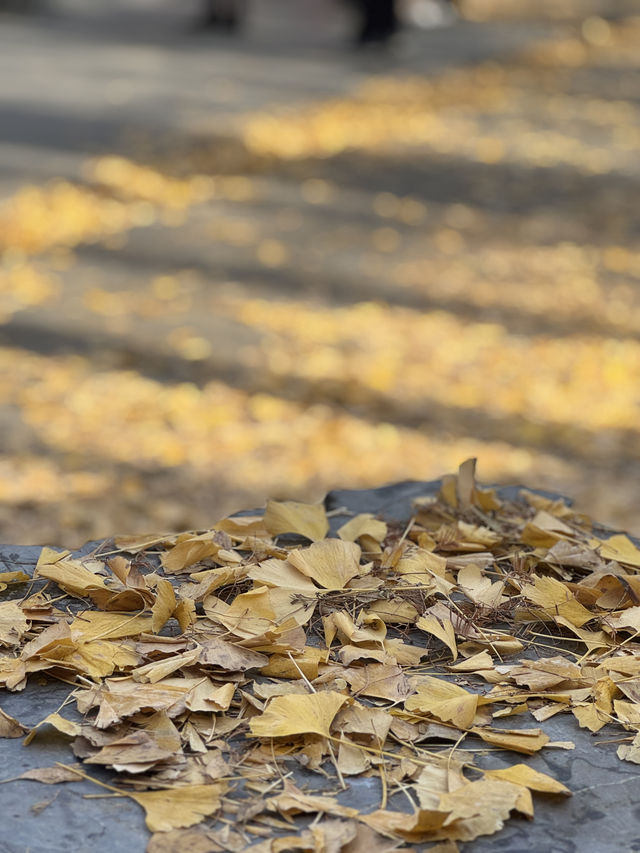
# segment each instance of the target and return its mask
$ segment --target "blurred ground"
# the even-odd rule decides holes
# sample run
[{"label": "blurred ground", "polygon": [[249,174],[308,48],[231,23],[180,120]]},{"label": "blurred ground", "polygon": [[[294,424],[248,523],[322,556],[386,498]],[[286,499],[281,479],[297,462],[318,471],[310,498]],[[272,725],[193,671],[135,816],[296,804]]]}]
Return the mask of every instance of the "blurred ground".
[{"label": "blurred ground", "polygon": [[467,0],[468,20],[442,30],[406,32],[390,54],[350,52],[348,9],[318,0],[255,0],[246,35],[234,41],[193,30],[199,5],[156,0],[90,5],[82,0],[59,0],[28,15],[0,17],[0,279],[0,541],[70,545],[109,534],[207,526],[220,514],[278,497],[320,498],[327,489],[436,477],[477,454],[480,479],[549,487],[569,494],[599,519],[640,533],[640,221],[637,214],[640,173],[640,19],[626,0],[554,3]]}]

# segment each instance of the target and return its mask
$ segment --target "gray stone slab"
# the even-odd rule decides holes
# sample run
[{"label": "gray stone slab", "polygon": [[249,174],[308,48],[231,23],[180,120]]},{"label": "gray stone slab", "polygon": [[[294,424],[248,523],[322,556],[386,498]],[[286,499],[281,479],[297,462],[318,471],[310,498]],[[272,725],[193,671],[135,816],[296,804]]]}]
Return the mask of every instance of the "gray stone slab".
[{"label": "gray stone slab", "polygon": [[[535,821],[514,817],[499,834],[460,845],[461,850],[482,853],[505,850],[509,853],[629,853],[640,850],[640,768],[617,759],[615,743],[608,742],[619,733],[613,727],[596,736],[579,728],[571,714],[559,714],[541,725],[553,741],[574,741],[574,751],[548,749],[525,760],[529,765],[560,780],[574,792],[568,799],[535,795]],[[70,853],[113,853],[117,851],[143,853],[149,840],[141,809],[133,802],[118,798],[84,799],[101,791],[88,782],[50,786],[28,781],[19,781],[1,786],[2,818],[0,822],[0,853]],[[330,492],[325,502],[330,511],[343,507],[352,512],[375,512],[390,520],[408,521],[413,498],[436,493],[438,481],[428,483],[407,482],[372,490]],[[0,741],[0,781],[13,778],[27,769],[74,761],[66,738],[48,729],[37,736],[27,748],[20,739]],[[29,727],[60,707],[69,691],[68,685],[34,677],[23,693],[1,693],[0,706]],[[343,801],[366,812],[379,807],[381,792],[377,779],[352,780]],[[36,563],[39,547],[0,546],[0,569],[19,567],[29,572]],[[518,757],[495,750],[477,761],[483,766],[496,768],[517,763]],[[319,789],[324,786],[318,777],[297,773],[298,781]],[[503,721],[505,728],[530,725],[518,716]],[[113,775],[94,767],[90,775],[105,780],[113,780]],[[390,802],[391,808],[406,809],[408,801],[400,799]],[[501,490],[504,496],[516,497],[519,489]],[[90,543],[77,553],[88,553],[97,543]],[[332,519],[334,527],[345,520],[338,515]],[[64,712],[66,716],[74,716],[70,705]]]}]

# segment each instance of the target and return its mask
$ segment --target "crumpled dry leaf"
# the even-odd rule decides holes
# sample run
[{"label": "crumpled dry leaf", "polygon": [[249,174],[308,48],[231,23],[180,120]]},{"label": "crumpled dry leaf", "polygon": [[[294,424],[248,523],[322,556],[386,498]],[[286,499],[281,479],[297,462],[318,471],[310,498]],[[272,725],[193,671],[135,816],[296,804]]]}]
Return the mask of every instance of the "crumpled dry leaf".
[{"label": "crumpled dry leaf", "polygon": [[355,735],[360,739],[380,747],[384,745],[393,720],[390,714],[382,709],[369,707],[356,701],[341,709],[334,720],[333,726],[336,730],[346,734]]},{"label": "crumpled dry leaf", "polygon": [[198,648],[194,648],[163,660],[157,661],[138,667],[131,672],[131,677],[136,681],[148,683],[156,683],[184,667],[187,667],[199,660],[202,651]]},{"label": "crumpled dry leaf", "polygon": [[341,643],[358,643],[379,644],[385,639],[387,632],[386,624],[378,617],[374,615],[367,618],[365,613],[361,612],[358,626],[346,611],[335,611],[322,619],[326,643],[329,648],[337,635]]},{"label": "crumpled dry leaf", "polygon": [[493,661],[488,651],[484,650],[456,664],[448,666],[449,671],[454,672],[463,672],[478,673],[493,669]]},{"label": "crumpled dry leaf", "polygon": [[166,678],[157,684],[149,684],[139,683],[130,678],[106,679],[100,687],[77,691],[76,698],[78,710],[84,714],[96,706],[100,709],[94,724],[98,729],[107,728],[143,710],[164,711],[171,717],[176,717],[187,709],[186,703],[190,693],[203,680],[199,678]]},{"label": "crumpled dry leaf", "polygon": [[227,711],[233,699],[236,689],[236,685],[232,683],[221,684],[214,684],[209,678],[203,678],[200,682],[191,689],[186,699],[186,705],[189,710],[196,712],[202,712],[217,713]]},{"label": "crumpled dry leaf", "polygon": [[318,677],[320,665],[327,663],[329,654],[328,650],[307,646],[300,651],[296,651],[295,655],[290,652],[286,655],[271,654],[268,664],[262,667],[261,674],[274,678],[288,678],[297,679],[301,676],[308,680],[312,680]]},{"label": "crumpled dry leaf", "polygon": [[294,590],[270,588],[264,585],[244,593],[237,595],[232,604],[228,604],[216,596],[208,596],[203,603],[206,615],[211,619],[221,624],[230,632],[236,636],[244,639],[259,638],[269,633],[275,635],[291,627],[304,625],[312,618],[316,604],[316,600],[301,596]]},{"label": "crumpled dry leaf", "polygon": [[208,639],[199,639],[200,655],[200,662],[208,666],[212,666],[230,672],[244,672],[254,669],[260,669],[268,664],[269,658],[265,655],[224,640],[220,638]]},{"label": "crumpled dry leaf", "polygon": [[619,758],[636,764],[640,764],[640,733],[638,733],[633,740],[631,744],[622,744],[618,747],[617,754]]},{"label": "crumpled dry leaf", "polygon": [[268,800],[269,809],[276,810],[283,815],[290,816],[303,813],[319,813],[350,818],[358,816],[358,810],[340,805],[336,798],[327,796],[308,795],[301,791],[294,783],[287,779],[284,783],[284,789],[282,793]]},{"label": "crumpled dry leaf", "polygon": [[4,591],[9,584],[18,583],[23,583],[27,582],[32,578],[23,571],[7,571],[5,572],[0,572],[0,591]]},{"label": "crumpled dry leaf", "polygon": [[492,834],[500,830],[513,809],[531,817],[533,816],[533,807],[528,789],[510,782],[497,779],[485,779],[469,782],[452,792],[442,794],[440,798],[440,808],[448,812],[446,834],[453,840],[470,841],[482,835]]},{"label": "crumpled dry leaf", "polygon": [[214,841],[207,832],[201,829],[191,829],[181,830],[180,829],[154,833],[151,837],[145,853],[221,853],[225,849]]},{"label": "crumpled dry leaf", "polygon": [[418,810],[411,815],[401,812],[389,811],[380,809],[369,814],[363,815],[359,818],[368,826],[381,834],[412,842],[417,842],[433,840],[438,837],[436,833],[443,827],[448,816],[448,812],[437,810]]},{"label": "crumpled dry leaf", "polygon": [[454,791],[468,783],[463,774],[463,765],[450,756],[451,760],[438,760],[435,756],[431,763],[423,766],[415,783],[415,789],[421,809],[426,810],[440,810],[440,799],[442,794]]},{"label": "crumpled dry leaf", "polygon": [[177,603],[173,587],[169,581],[161,579],[156,586],[156,597],[152,607],[152,631],[157,634],[166,623],[176,609]]},{"label": "crumpled dry leaf", "polygon": [[23,726],[19,721],[7,714],[0,708],[0,738],[15,738],[20,737],[27,731],[27,727]]},{"label": "crumpled dry leaf", "polygon": [[418,617],[418,610],[415,604],[400,596],[377,599],[370,604],[368,610],[369,614],[376,616],[387,625],[413,625]]},{"label": "crumpled dry leaf", "polygon": [[18,602],[14,601],[8,601],[4,602],[0,602],[0,646],[14,647],[19,645],[21,639],[28,629],[30,624]]},{"label": "crumpled dry leaf", "polygon": [[147,771],[157,764],[166,762],[174,757],[176,751],[162,746],[149,734],[144,731],[133,731],[118,739],[112,741],[89,757],[85,758],[85,763],[102,765],[112,767],[119,772],[126,772],[130,774],[142,773]]},{"label": "crumpled dry leaf", "polygon": [[343,776],[357,776],[366,772],[371,767],[371,758],[365,751],[352,743],[347,738],[342,738],[338,748],[337,763],[337,768]]},{"label": "crumpled dry leaf", "polygon": [[349,683],[353,695],[384,699],[395,704],[405,699],[410,691],[410,686],[408,680],[401,667],[393,664],[369,664],[362,667],[351,667],[343,672],[343,678]]},{"label": "crumpled dry leaf", "polygon": [[45,784],[55,784],[77,782],[81,781],[81,777],[73,770],[80,766],[76,764],[68,766],[60,765],[52,767],[34,768],[23,772],[18,778],[22,780],[35,781]]},{"label": "crumpled dry leaf", "polygon": [[74,670],[93,679],[99,679],[113,674],[116,670],[123,673],[131,670],[139,664],[139,656],[124,643],[118,643],[99,640],[88,642],[79,642],[58,657],[60,666]]},{"label": "crumpled dry leaf", "polygon": [[525,525],[521,535],[522,542],[533,547],[546,547],[550,548],[563,539],[574,537],[574,530],[554,515],[544,509],[540,509],[532,521]]},{"label": "crumpled dry leaf", "polygon": [[44,577],[54,581],[69,594],[81,597],[87,596],[92,593],[107,589],[104,579],[92,573],[77,561],[69,558],[71,552],[67,551],[58,552],[50,548],[44,547],[41,552],[34,573],[34,577]]}]

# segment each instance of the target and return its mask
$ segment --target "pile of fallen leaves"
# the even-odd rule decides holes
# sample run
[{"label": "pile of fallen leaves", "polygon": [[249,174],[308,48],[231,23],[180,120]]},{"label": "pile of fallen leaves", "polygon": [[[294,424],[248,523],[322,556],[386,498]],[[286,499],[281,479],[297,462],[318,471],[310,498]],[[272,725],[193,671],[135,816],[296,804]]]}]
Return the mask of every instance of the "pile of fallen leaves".
[{"label": "pile of fallen leaves", "polygon": [[[120,539],[82,559],[44,547],[33,580],[20,571],[0,573],[1,589],[31,582],[27,596],[0,602],[0,683],[10,691],[23,690],[31,673],[43,673],[74,685],[75,719],[52,713],[28,733],[24,742],[37,744],[38,730],[48,724],[70,738],[79,764],[30,771],[24,776],[50,782],[91,778],[82,765],[110,767],[118,774],[111,791],[135,800],[145,811],[152,853],[182,849],[279,851],[388,851],[412,842],[438,841],[441,851],[500,829],[513,812],[533,817],[532,792],[570,795],[565,785],[519,761],[499,771],[476,766],[468,741],[526,756],[544,749],[572,749],[571,742],[552,742],[538,724],[565,711],[593,733],[610,723],[623,729],[618,756],[640,764],[640,561],[640,550],[625,535],[608,536],[564,503],[521,490],[515,500],[475,484],[475,460],[467,461],[456,476],[444,477],[439,496],[417,499],[408,524],[340,509],[328,514],[324,505],[269,501],[263,513],[228,517],[206,531],[138,540]],[[378,777],[381,799],[367,814],[341,803],[340,794],[354,777]],[[0,737],[22,737],[26,727],[0,710]],[[529,713],[535,720],[527,727],[503,728],[499,718]],[[314,773],[324,786],[322,794],[304,790]],[[331,515],[349,519],[330,535]],[[527,657],[543,629],[549,641]],[[401,791],[408,811],[392,807]]]}]

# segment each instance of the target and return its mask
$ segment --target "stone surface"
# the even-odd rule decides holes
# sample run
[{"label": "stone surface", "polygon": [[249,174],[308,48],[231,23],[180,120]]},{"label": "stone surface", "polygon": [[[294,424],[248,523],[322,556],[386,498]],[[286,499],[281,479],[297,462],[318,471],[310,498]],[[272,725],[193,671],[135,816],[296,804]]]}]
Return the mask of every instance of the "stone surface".
[{"label": "stone surface", "polygon": [[[553,741],[574,741],[574,751],[548,749],[526,760],[529,765],[558,779],[574,792],[568,799],[535,795],[535,819],[531,822],[514,816],[501,833],[461,845],[461,850],[482,853],[505,850],[509,853],[629,853],[640,850],[640,768],[618,760],[611,730],[597,737],[579,728],[571,715],[557,715],[541,725]],[[102,792],[88,781],[51,787],[28,781],[16,781],[1,787],[2,813],[0,824],[0,853],[24,853],[28,850],[50,853],[90,853],[144,853],[148,838],[142,812],[135,803],[119,798],[84,799],[84,795]],[[390,520],[407,521],[411,514],[411,502],[415,497],[437,493],[438,483],[408,482],[373,490],[332,492],[325,498],[328,510],[344,507],[353,512],[375,512]],[[19,739],[1,741],[2,759],[0,781],[17,776],[28,768],[51,766],[57,761],[68,763],[74,761],[66,738],[52,731],[40,733],[28,748]],[[68,685],[50,682],[44,687],[34,678],[23,693],[2,693],[0,707],[31,727],[60,706],[68,692]],[[343,802],[367,812],[378,807],[381,793],[377,779],[353,780]],[[27,572],[34,567],[40,549],[36,547],[1,546],[0,559],[3,570],[18,566]],[[496,751],[487,753],[483,766],[501,767],[515,763],[514,756]],[[90,774],[105,781],[114,778],[97,767]],[[501,489],[503,496],[516,497],[518,488]],[[406,800],[391,801],[391,808],[406,809]],[[505,721],[505,728],[520,725],[519,716]],[[320,784],[316,776],[307,778],[316,789]],[[336,515],[332,523],[339,526],[345,520]],[[95,542],[82,549],[83,554],[92,549]]]}]

